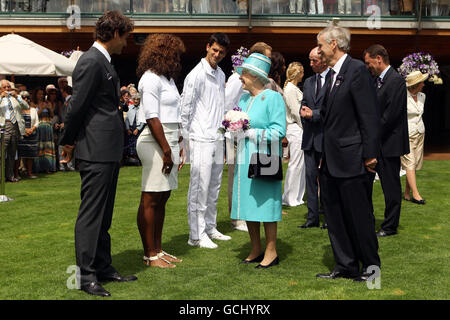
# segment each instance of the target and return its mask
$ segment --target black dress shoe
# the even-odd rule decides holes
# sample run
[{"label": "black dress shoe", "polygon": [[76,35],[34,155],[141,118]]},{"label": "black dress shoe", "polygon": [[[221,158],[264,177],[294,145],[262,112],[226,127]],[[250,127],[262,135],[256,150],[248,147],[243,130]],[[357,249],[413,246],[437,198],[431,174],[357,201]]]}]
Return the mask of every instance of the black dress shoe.
[{"label": "black dress shoe", "polygon": [[380,230],[375,234],[379,237],[384,237],[394,235],[398,233],[395,231],[387,231],[380,229],[382,230]]},{"label": "black dress shoe", "polygon": [[254,268],[261,269],[266,269],[268,268],[279,264],[279,260],[278,255],[270,264],[266,265],[259,264]]},{"label": "black dress shoe", "polygon": [[117,282],[128,282],[137,280],[137,277],[132,275],[133,276],[128,276],[124,277],[120,275],[120,274],[116,272],[111,274],[98,276],[97,277],[100,282],[108,282],[112,281]]},{"label": "black dress shoe", "polygon": [[304,224],[297,227],[301,229],[306,228],[319,227],[320,225],[319,223],[315,223],[307,222]]},{"label": "black dress shoe", "polygon": [[319,228],[323,229],[327,229],[328,227],[327,223],[325,223]]},{"label": "black dress shoe", "polygon": [[414,199],[416,198],[411,198],[411,200],[410,200],[412,203],[424,205],[425,204],[425,200],[424,199],[418,200]]},{"label": "black dress shoe", "polygon": [[239,263],[239,264],[243,264],[258,263],[262,261],[264,257],[264,253],[262,253],[262,254],[255,258],[251,260],[247,260],[245,259],[240,262]]},{"label": "black dress shoe", "polygon": [[111,294],[101,286],[101,284],[97,282],[90,282],[90,283],[82,285],[81,285],[80,289],[85,292],[92,295],[103,297],[107,297],[111,296]]},{"label": "black dress shoe", "polygon": [[351,274],[337,271],[333,271],[330,273],[320,273],[316,275],[317,278],[326,279],[336,279],[340,278],[353,279],[357,278],[359,276],[356,274]]}]

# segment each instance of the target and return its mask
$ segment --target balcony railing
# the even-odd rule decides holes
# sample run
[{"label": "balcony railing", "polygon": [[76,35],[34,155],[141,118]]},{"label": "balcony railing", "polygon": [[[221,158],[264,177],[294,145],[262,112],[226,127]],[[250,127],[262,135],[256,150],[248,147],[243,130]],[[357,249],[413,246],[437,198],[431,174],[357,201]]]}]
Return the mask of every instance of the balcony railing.
[{"label": "balcony railing", "polygon": [[121,10],[124,14],[143,15],[206,15],[247,16],[250,9],[253,16],[278,16],[282,17],[293,16],[298,18],[319,16],[346,16],[350,17],[367,16],[375,14],[384,17],[417,17],[419,11],[423,17],[437,17],[446,19],[450,18],[450,0],[100,0],[96,1],[88,0],[0,0],[0,15],[36,14],[47,15],[68,13],[69,6],[74,5],[78,6],[82,15],[96,15],[108,10]]}]

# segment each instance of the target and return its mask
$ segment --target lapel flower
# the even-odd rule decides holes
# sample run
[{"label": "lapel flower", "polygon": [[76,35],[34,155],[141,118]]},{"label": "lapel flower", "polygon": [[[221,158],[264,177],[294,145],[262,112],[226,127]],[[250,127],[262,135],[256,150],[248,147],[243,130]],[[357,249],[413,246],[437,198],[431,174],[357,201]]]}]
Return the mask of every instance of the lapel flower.
[{"label": "lapel flower", "polygon": [[344,81],[344,77],[342,75],[338,75],[335,82],[335,86],[337,87]]}]

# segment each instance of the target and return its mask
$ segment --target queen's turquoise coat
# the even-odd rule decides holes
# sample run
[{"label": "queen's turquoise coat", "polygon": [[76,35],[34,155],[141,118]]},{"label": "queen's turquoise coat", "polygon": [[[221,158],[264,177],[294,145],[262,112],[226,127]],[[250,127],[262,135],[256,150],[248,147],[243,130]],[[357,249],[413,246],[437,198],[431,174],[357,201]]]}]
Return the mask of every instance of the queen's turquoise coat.
[{"label": "queen's turquoise coat", "polygon": [[[282,205],[282,181],[267,180],[261,179],[248,179],[248,171],[251,154],[258,151],[256,141],[248,138],[238,139],[235,171],[233,185],[233,192],[231,218],[239,220],[266,222],[281,221]],[[286,133],[286,116],[284,100],[278,92],[266,89],[254,97],[247,93],[242,96],[239,103],[240,108],[248,113],[250,120],[250,128],[256,130],[256,136],[260,145],[260,152],[267,151],[267,142],[271,142],[272,146],[272,151],[281,155],[281,141],[284,137]]]}]

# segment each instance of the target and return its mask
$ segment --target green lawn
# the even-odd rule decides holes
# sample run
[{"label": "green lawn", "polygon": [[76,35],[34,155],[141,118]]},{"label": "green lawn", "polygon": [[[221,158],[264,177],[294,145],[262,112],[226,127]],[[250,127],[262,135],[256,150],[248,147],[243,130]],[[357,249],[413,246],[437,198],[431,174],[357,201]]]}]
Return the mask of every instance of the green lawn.
[{"label": "green lawn", "polygon": [[[278,225],[278,251],[281,261],[279,266],[265,270],[255,269],[253,265],[237,264],[250,252],[248,233],[232,230],[227,207],[227,182],[225,170],[218,208],[218,230],[233,237],[231,241],[218,242],[219,248],[214,250],[194,248],[187,244],[189,230],[187,221],[186,204],[190,167],[183,168],[179,178],[180,188],[173,192],[168,204],[163,239],[163,249],[183,259],[174,269],[149,268],[140,261],[143,254],[136,224],[136,214],[140,196],[141,167],[123,167],[120,172],[114,217],[111,229],[113,264],[123,275],[136,274],[140,280],[124,284],[110,283],[104,285],[112,294],[111,299],[191,299],[195,300],[250,299],[292,300],[317,299],[450,299],[450,293],[450,230],[449,226],[450,212],[450,161],[425,161],[424,166],[417,176],[419,190],[428,203],[423,206],[403,201],[399,235],[379,239],[381,263],[381,289],[369,290],[365,284],[343,279],[329,281],[315,278],[316,273],[330,271],[334,263],[327,232],[320,229],[300,230],[296,227],[305,222],[307,207],[285,208],[288,213]],[[33,180],[23,180],[19,183],[6,185],[6,194],[16,200],[0,204],[0,299],[100,299],[76,290],[69,290],[66,285],[69,274],[66,269],[75,263],[73,230],[79,204],[80,177],[76,172],[60,172]],[[378,229],[383,219],[384,203],[380,183],[376,182],[374,188],[374,205]]]}]

